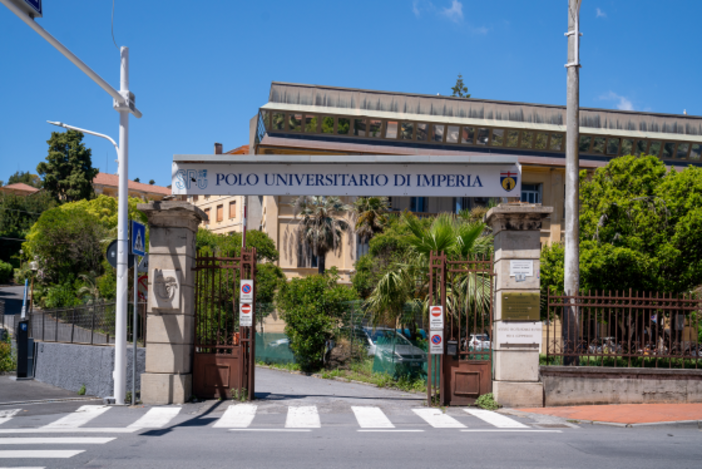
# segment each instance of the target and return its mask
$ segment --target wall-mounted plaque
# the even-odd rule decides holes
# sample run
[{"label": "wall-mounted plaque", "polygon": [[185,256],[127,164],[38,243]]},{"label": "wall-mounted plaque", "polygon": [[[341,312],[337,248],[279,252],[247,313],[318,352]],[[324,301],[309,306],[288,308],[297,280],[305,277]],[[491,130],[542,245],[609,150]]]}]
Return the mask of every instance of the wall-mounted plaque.
[{"label": "wall-mounted plaque", "polygon": [[540,293],[511,292],[502,292],[502,320],[527,321],[538,321],[540,318]]}]

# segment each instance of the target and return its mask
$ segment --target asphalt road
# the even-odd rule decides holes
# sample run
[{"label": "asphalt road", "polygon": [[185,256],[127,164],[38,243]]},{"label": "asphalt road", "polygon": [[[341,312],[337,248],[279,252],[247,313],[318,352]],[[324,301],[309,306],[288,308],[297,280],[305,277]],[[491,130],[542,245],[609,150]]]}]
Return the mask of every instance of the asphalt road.
[{"label": "asphalt road", "polygon": [[479,418],[462,408],[450,408],[427,416],[422,396],[300,376],[271,370],[257,369],[257,401],[248,405],[227,401],[209,401],[169,407],[101,407],[99,402],[54,402],[50,404],[0,405],[0,467],[102,468],[355,468],[382,467],[423,468],[446,467],[511,468],[699,468],[702,460],[702,431],[695,425],[624,428],[595,425],[578,425],[551,417],[505,415],[488,413]]}]

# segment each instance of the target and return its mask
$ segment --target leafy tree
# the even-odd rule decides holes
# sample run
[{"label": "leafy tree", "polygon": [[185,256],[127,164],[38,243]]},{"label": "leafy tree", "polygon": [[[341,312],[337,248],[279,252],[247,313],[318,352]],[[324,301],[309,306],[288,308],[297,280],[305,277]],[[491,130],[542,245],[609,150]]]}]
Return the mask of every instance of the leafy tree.
[{"label": "leafy tree", "polygon": [[135,177],[134,182],[138,182],[136,183],[140,182],[140,178],[136,178]]},{"label": "leafy tree", "polygon": [[455,97],[466,98],[470,98],[471,94],[468,93],[468,89],[465,85],[461,74],[459,74],[456,82],[455,86],[451,88],[452,90],[452,94],[451,96]]},{"label": "leafy tree", "polygon": [[[702,168],[691,166],[680,172],[666,169],[666,164],[653,156],[625,156],[612,160],[605,168],[599,168],[590,179],[582,171],[580,181],[581,203],[580,226],[580,283],[583,290],[633,290],[676,292],[688,291],[702,284]],[[554,245],[542,251],[542,288],[549,286],[561,292],[563,288],[563,246]]]},{"label": "leafy tree", "polygon": [[335,326],[343,316],[347,309],[354,306],[354,302],[358,299],[356,292],[351,288],[337,284],[338,278],[335,269],[331,269],[326,275],[317,275],[293,279],[288,283],[282,283],[276,297],[276,303],[282,318],[286,322],[285,331],[290,340],[290,346],[300,367],[306,371],[313,371],[322,367],[324,359],[326,342],[333,338]]},{"label": "leafy tree", "polygon": [[[225,235],[217,234],[203,228],[199,228],[196,237],[196,248],[207,253],[213,253],[216,255],[231,255],[236,257],[240,255],[242,242],[242,233],[234,232]],[[256,249],[258,262],[275,262],[279,260],[279,253],[275,247],[275,243],[266,233],[256,230],[247,231],[247,248],[255,247]]]},{"label": "leafy tree", "polygon": [[100,272],[104,256],[103,241],[107,235],[107,231],[99,219],[82,208],[72,207],[65,209],[57,207],[44,212],[39,219],[32,227],[23,246],[29,258],[38,257],[40,276],[43,283],[58,284],[72,283],[81,273],[93,271]]},{"label": "leafy tree", "polygon": [[153,185],[155,184],[155,180],[151,179],[149,181],[149,185]]},{"label": "leafy tree", "polygon": [[360,197],[354,201],[353,207],[356,217],[356,223],[355,225],[356,233],[364,242],[370,239],[376,234],[382,232],[384,226],[387,222],[386,214],[390,209],[389,201],[387,197]]},{"label": "leafy tree", "polygon": [[339,197],[305,196],[299,196],[292,204],[294,216],[298,221],[295,238],[297,242],[306,246],[318,258],[318,273],[323,274],[325,270],[325,259],[328,252],[339,250],[344,232],[349,232],[349,223],[340,217],[345,217],[353,209],[348,205],[343,203]]},{"label": "leafy tree", "polygon": [[28,196],[0,193],[0,260],[8,262],[15,262],[19,268],[18,254],[21,247],[22,240],[26,237],[31,227],[39,218],[44,211],[57,205],[50,195],[43,191]]},{"label": "leafy tree", "polygon": [[37,167],[37,172],[44,177],[44,188],[57,200],[68,202],[84,199],[90,199],[94,197],[92,182],[99,171],[92,166],[91,151],[82,144],[83,133],[71,130],[66,132],[52,132],[51,138],[47,142],[49,146],[49,152],[45,162],[41,162]]},{"label": "leafy tree", "polygon": [[31,186],[37,188],[41,188],[43,183],[40,177],[37,175],[26,172],[17,171],[16,173],[11,176],[8,181],[8,184],[23,183]]}]

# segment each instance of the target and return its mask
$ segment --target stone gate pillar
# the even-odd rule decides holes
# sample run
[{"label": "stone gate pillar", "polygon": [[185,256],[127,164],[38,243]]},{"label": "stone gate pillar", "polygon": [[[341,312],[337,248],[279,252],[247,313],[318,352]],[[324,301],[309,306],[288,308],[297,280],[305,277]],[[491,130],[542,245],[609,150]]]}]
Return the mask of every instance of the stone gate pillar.
[{"label": "stone gate pillar", "polygon": [[540,291],[540,235],[543,219],[551,215],[553,208],[535,204],[507,203],[493,208],[486,214],[486,222],[492,228],[494,237],[494,266],[496,274],[493,333],[492,340],[494,352],[493,395],[499,404],[509,406],[543,406],[543,387],[539,375],[539,348],[536,342],[541,340],[539,297]]},{"label": "stone gate pillar", "polygon": [[149,225],[149,258],[145,372],[141,377],[141,400],[146,404],[158,405],[162,404],[183,403],[190,399],[192,387],[192,358],[194,338],[194,271],[196,252],[196,234],[199,224],[208,218],[204,212],[188,202],[154,202],[138,205],[138,209],[147,214]]}]

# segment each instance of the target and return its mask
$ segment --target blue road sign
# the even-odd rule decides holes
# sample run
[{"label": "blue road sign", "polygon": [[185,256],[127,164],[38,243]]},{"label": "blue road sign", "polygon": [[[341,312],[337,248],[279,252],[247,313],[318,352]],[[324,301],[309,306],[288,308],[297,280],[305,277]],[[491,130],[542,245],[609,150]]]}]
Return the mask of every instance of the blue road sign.
[{"label": "blue road sign", "polygon": [[24,0],[24,2],[28,5],[40,16],[42,15],[42,0]]},{"label": "blue road sign", "polygon": [[131,253],[142,257],[146,255],[145,240],[145,225],[136,221],[132,220],[131,240],[130,244],[131,248]]}]

